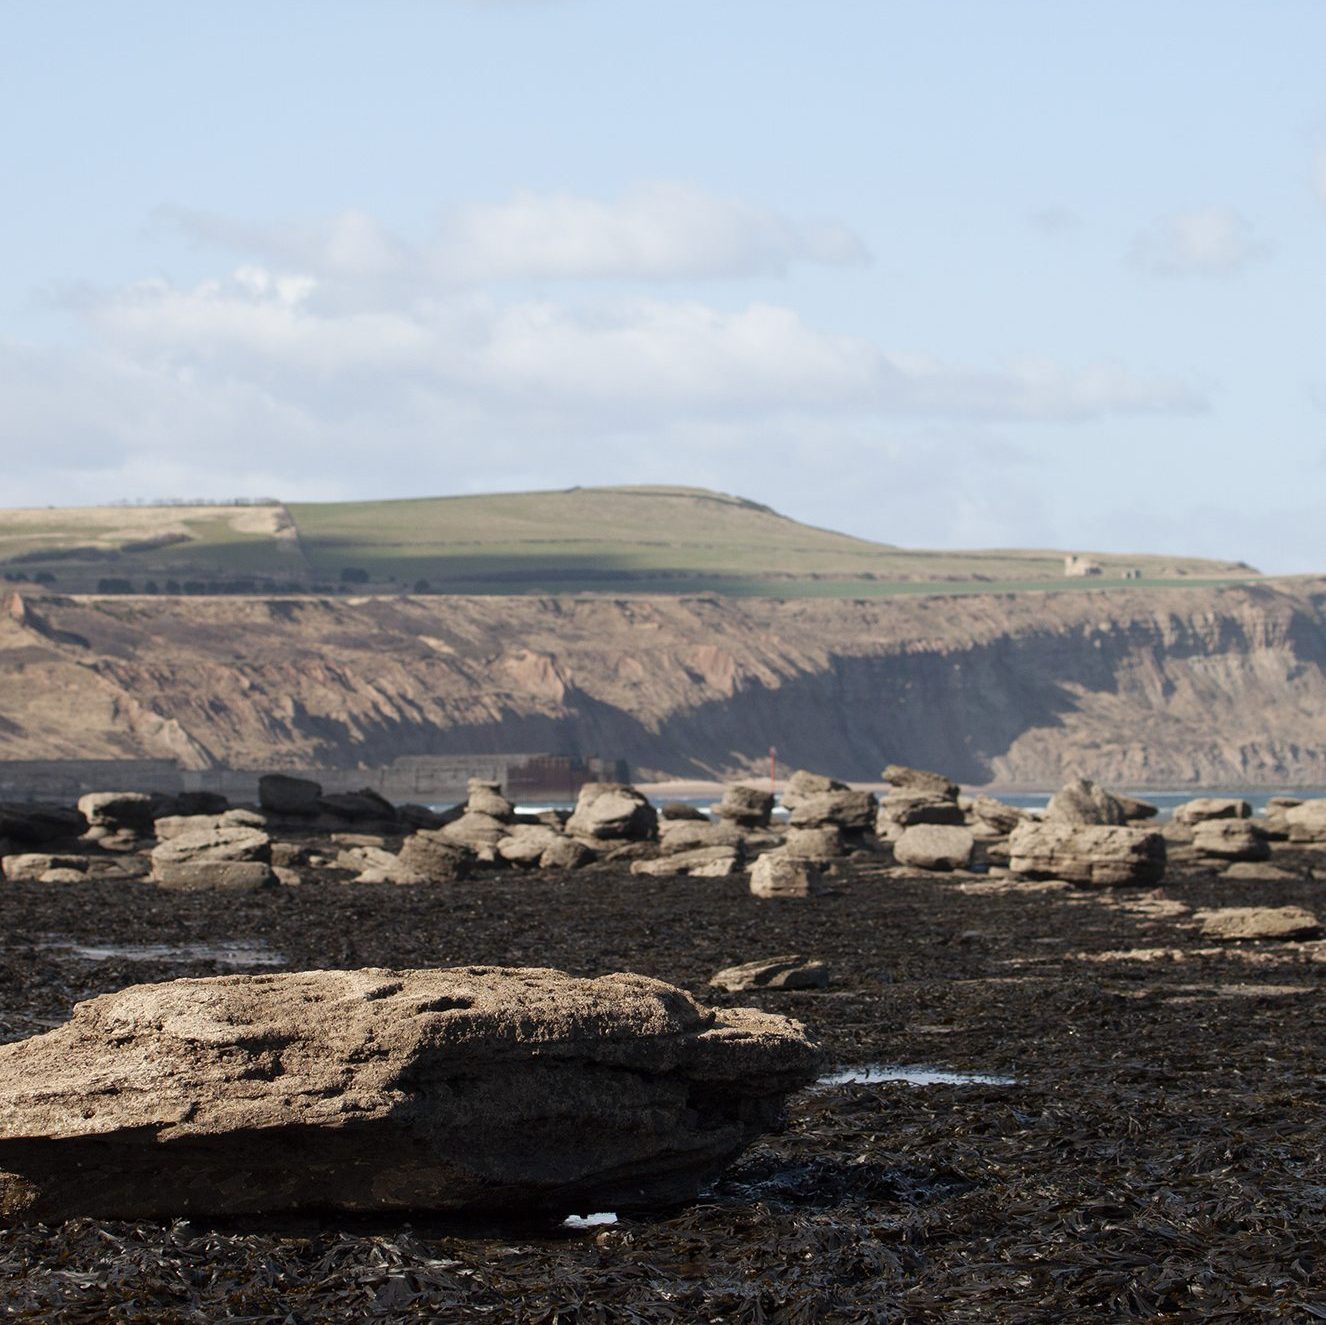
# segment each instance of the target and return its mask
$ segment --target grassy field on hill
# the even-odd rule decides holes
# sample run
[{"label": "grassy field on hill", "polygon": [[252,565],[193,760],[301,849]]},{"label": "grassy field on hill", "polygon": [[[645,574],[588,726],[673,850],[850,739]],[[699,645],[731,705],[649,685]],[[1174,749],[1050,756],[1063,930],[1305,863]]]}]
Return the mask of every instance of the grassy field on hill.
[{"label": "grassy field on hill", "polygon": [[1062,552],[1038,550],[928,551],[897,548],[798,523],[752,501],[699,489],[674,487],[618,487],[369,502],[83,508],[0,511],[0,572],[10,581],[34,580],[68,592],[319,592],[342,587],[358,592],[544,593],[633,592],[858,597],[904,592],[1105,587],[1133,572],[1143,585],[1238,579],[1256,573],[1239,563],[1142,555],[1094,555],[1102,574],[1087,580],[1065,579]]}]

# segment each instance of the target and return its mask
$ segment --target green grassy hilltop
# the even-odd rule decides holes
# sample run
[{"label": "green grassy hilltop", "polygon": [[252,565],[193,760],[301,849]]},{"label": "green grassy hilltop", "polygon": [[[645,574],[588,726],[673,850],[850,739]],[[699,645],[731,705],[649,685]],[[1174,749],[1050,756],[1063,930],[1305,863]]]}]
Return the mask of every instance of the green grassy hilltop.
[{"label": "green grassy hilltop", "polygon": [[1065,578],[1062,552],[1037,550],[913,551],[807,526],[748,500],[695,488],[641,486],[361,502],[80,508],[0,511],[0,570],[10,582],[35,581],[68,592],[325,592],[329,586],[363,592],[539,593],[634,592],[866,597],[885,593],[1081,587],[1120,583],[1129,572],[1145,585],[1247,578],[1256,573],[1241,563],[1142,555],[1091,554],[1101,573],[1088,579]]}]

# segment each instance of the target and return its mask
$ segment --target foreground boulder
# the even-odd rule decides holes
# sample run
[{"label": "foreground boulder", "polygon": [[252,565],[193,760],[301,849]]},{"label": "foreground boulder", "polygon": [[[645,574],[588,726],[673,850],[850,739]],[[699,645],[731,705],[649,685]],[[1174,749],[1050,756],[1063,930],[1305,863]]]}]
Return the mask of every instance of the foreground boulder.
[{"label": "foreground boulder", "polygon": [[1162,880],[1167,861],[1165,839],[1160,833],[1116,825],[1080,825],[1048,822],[1025,822],[1012,832],[1009,843],[1011,873],[1028,878],[1047,878],[1097,886],[1152,885]]},{"label": "foreground boulder", "polygon": [[784,1096],[815,1078],[820,1056],[798,1022],[748,1009],[709,1011],[674,986],[633,974],[581,980],[553,970],[473,967],[448,970],[319,971],[187,980],[136,986],[80,1004],[65,1027],[0,1048],[0,1215],[12,1219],[221,1217],[301,1210],[485,1212],[559,1216],[573,1211],[642,1209],[690,1198],[757,1134],[780,1121]]}]

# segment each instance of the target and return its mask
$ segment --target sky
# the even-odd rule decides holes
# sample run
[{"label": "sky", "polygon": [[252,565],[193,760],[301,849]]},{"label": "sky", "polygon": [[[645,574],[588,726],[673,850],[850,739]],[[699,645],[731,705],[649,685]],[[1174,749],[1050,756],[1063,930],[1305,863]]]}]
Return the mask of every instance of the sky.
[{"label": "sky", "polygon": [[281,0],[0,1],[0,507],[268,495],[291,501],[432,495],[625,483],[687,484],[734,492],[816,525],[915,547],[1043,547],[1237,557],[1270,572],[1326,571],[1326,6],[1318,0],[929,0]]}]

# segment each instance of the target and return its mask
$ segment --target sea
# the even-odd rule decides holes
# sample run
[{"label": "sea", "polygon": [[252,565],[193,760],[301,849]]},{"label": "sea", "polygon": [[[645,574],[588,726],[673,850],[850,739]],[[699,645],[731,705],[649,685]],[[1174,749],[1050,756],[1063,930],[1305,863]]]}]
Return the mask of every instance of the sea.
[{"label": "sea", "polygon": [[[1168,821],[1176,807],[1199,797],[1237,798],[1248,802],[1254,816],[1263,815],[1268,800],[1277,796],[1291,796],[1302,800],[1326,798],[1326,788],[1235,788],[1184,789],[1165,791],[1110,789],[1116,792],[1157,806],[1158,814],[1154,822]],[[1033,810],[1044,810],[1053,794],[1053,790],[1036,791],[976,793],[990,795],[1006,804]],[[712,816],[717,808],[718,799],[712,792],[701,795],[682,795],[652,798],[656,804],[664,801],[690,805]],[[550,799],[533,803],[516,805],[516,813],[535,815],[549,810],[573,810],[575,801]],[[455,802],[439,802],[428,807],[440,812],[453,808]],[[778,798],[775,803],[774,818],[787,815]]]}]

